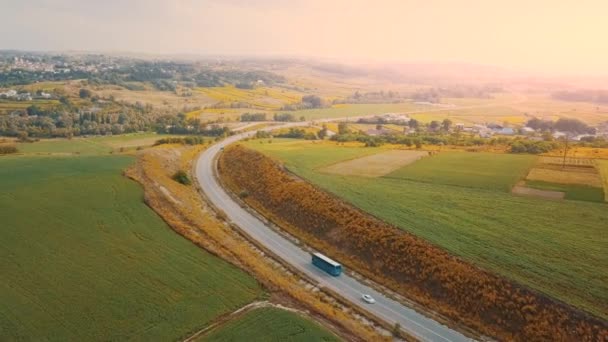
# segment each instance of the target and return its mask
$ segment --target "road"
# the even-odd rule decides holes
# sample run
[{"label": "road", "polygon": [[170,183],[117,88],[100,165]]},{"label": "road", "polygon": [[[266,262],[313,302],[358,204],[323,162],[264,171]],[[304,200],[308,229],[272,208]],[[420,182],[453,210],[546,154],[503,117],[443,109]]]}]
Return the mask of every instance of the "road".
[{"label": "road", "polygon": [[[338,293],[353,304],[363,308],[391,325],[399,323],[403,329],[413,336],[424,341],[471,341],[466,336],[404,305],[385,296],[372,288],[345,274],[335,278],[311,265],[311,255],[288,239],[280,235],[262,221],[244,209],[229,196],[219,183],[215,176],[216,164],[217,157],[223,147],[256,133],[248,132],[232,136],[212,146],[202,153],[196,163],[196,177],[208,199],[218,208],[224,211],[229,219],[253,239],[275,253],[280,258],[319,283],[319,286],[325,287]],[[361,294],[368,294],[377,300],[375,304],[367,304],[361,300]],[[265,130],[276,129],[280,127],[304,126],[309,123],[303,122],[269,128]]]}]

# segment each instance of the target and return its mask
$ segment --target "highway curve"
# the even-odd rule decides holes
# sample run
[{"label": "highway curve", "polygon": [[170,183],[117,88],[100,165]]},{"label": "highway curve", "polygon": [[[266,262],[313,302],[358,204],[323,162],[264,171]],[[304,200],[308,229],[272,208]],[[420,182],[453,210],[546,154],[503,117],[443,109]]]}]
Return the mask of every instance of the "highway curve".
[{"label": "highway curve", "polygon": [[[203,152],[197,160],[195,175],[202,189],[210,201],[218,208],[224,211],[229,219],[250,237],[270,250],[283,260],[318,282],[319,286],[328,288],[338,293],[353,304],[363,308],[391,325],[399,323],[404,331],[421,340],[428,341],[470,341],[471,339],[456,331],[398,302],[386,297],[377,291],[344,273],[338,277],[333,277],[315,267],[311,264],[311,257],[309,253],[276,232],[233,200],[221,186],[215,175],[217,164],[217,157],[223,147],[256,133],[247,132],[235,135],[215,144]],[[367,304],[361,300],[361,294],[368,294],[376,299],[376,304]],[[309,124],[304,122],[279,126],[284,127],[302,126]],[[276,126],[267,130],[279,128]]]}]

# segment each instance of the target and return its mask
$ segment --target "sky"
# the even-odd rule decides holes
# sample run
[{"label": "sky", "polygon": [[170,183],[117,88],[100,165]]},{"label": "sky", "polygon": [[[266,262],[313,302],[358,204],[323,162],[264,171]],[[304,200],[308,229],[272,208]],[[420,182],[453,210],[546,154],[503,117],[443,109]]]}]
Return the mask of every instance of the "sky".
[{"label": "sky", "polygon": [[137,53],[269,56],[300,56],[369,61],[465,63],[489,65],[556,74],[608,75],[608,1],[601,0],[307,0],[14,0],[2,0],[0,7],[0,49],[58,51],[133,52]]}]

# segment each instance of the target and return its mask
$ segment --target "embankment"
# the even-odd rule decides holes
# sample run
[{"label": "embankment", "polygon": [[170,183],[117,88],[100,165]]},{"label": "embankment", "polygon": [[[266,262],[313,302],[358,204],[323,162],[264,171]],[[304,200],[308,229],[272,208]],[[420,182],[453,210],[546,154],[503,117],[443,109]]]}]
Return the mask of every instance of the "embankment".
[{"label": "embankment", "polygon": [[219,161],[220,174],[224,183],[254,208],[298,238],[304,240],[313,247],[339,260],[349,267],[442,315],[485,334],[502,340],[603,341],[608,339],[608,324],[604,321],[506,279],[480,269],[425,241],[362,212],[286,172],[271,159],[255,151],[236,145],[226,149]]}]

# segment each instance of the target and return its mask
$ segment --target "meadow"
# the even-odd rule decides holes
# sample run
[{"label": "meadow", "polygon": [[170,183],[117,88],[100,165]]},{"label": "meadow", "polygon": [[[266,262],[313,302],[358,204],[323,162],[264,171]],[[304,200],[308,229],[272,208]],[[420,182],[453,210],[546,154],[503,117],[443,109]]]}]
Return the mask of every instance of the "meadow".
[{"label": "meadow", "polygon": [[608,160],[597,160],[597,167],[602,177],[603,184],[606,202],[608,202]]},{"label": "meadow", "polygon": [[138,184],[122,176],[121,172],[134,161],[128,156],[91,155],[74,157],[35,157],[13,156],[0,158],[0,268],[2,279],[0,283],[0,334],[3,340],[45,340],[56,341],[79,340],[176,340],[204,327],[219,316],[233,311],[262,296],[264,291],[253,278],[235,267],[204,251],[172,231],[143,201],[143,192]]},{"label": "meadow", "polygon": [[385,176],[385,177],[419,182],[485,189],[509,192],[512,187],[524,176],[534,164],[538,157],[531,155],[499,154],[478,152],[450,152],[437,153],[428,158],[424,158],[412,164],[399,169]]},{"label": "meadow", "polygon": [[291,104],[301,102],[302,94],[283,89],[266,87],[257,87],[253,89],[241,89],[231,85],[222,87],[214,87],[196,88],[196,91],[206,96],[215,100],[229,105],[232,102],[241,102],[250,104],[254,109],[269,110],[277,110],[287,104]]},{"label": "meadow", "polygon": [[172,137],[172,135],[159,135],[155,133],[135,133],[112,136],[99,136],[84,138],[78,137],[70,140],[66,139],[43,139],[39,141],[31,143],[18,143],[16,145],[20,153],[29,154],[81,154],[85,155],[96,154],[106,154],[114,150],[126,150],[141,147],[151,146],[158,140],[163,138]]},{"label": "meadow", "polygon": [[339,338],[319,325],[311,321],[301,317],[298,314],[275,308],[260,308],[249,312],[235,320],[231,321],[196,340],[200,342],[241,341],[249,341],[253,342],[278,341],[302,342],[315,341],[340,341]]},{"label": "meadow", "polygon": [[[604,231],[608,224],[608,212],[606,204],[577,201],[554,201],[514,196],[503,190],[517,178],[508,174],[507,170],[519,175],[536,157],[524,156],[496,155],[497,161],[488,160],[495,155],[480,155],[475,168],[470,174],[456,173],[461,180],[455,187],[449,173],[459,167],[450,155],[444,158],[428,157],[393,173],[397,175],[410,175],[410,179],[382,177],[375,178],[329,175],[318,171],[324,166],[386,150],[382,148],[344,147],[329,143],[317,143],[275,140],[272,144],[249,141],[245,145],[263,152],[283,162],[289,170],[381,219],[422,238],[485,269],[492,271],[606,319],[608,315],[608,270],[604,267],[608,262],[608,237]],[[488,163],[488,170],[480,171],[484,158]],[[490,175],[490,170],[494,170],[496,181]],[[502,164],[499,158],[507,158]]]}]

